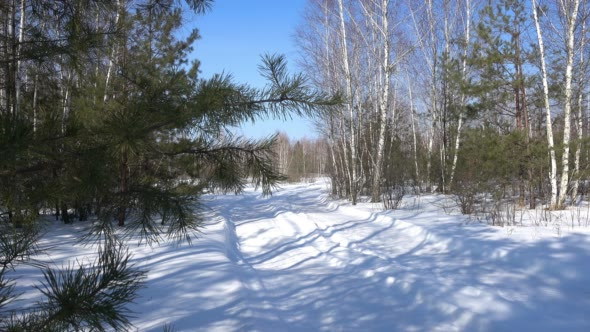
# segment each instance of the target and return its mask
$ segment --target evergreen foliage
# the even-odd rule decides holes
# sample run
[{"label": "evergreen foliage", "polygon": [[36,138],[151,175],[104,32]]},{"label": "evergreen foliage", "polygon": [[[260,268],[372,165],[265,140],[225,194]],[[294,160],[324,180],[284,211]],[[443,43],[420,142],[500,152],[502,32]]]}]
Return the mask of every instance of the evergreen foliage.
[{"label": "evergreen foliage", "polygon": [[78,266],[69,265],[60,269],[43,268],[44,280],[43,285],[37,287],[47,300],[38,303],[33,311],[23,315],[13,317],[7,326],[8,330],[21,331],[73,331],[89,330],[106,331],[108,327],[118,330],[124,330],[130,327],[129,317],[131,312],[124,306],[136,298],[136,291],[141,287],[144,276],[144,272],[135,268],[129,263],[130,255],[120,246],[107,242],[106,247],[99,250],[98,259],[87,267],[78,262]]},{"label": "evergreen foliage", "polygon": [[[124,305],[135,298],[144,274],[129,263],[129,255],[121,245],[121,235],[138,236],[148,244],[168,239],[190,242],[202,226],[199,198],[206,191],[239,192],[251,181],[267,195],[283,177],[272,164],[274,137],[258,140],[249,140],[231,136],[228,127],[260,118],[315,114],[319,110],[339,101],[311,89],[303,75],[288,75],[284,56],[265,55],[259,71],[270,82],[262,90],[237,82],[230,75],[222,74],[207,78],[199,77],[199,62],[188,58],[193,44],[199,37],[197,30],[191,31],[186,38],[178,39],[183,22],[182,3],[170,0],[149,0],[136,2],[87,0],[54,2],[32,1],[17,15],[2,16],[3,24],[16,23],[20,15],[25,15],[24,42],[20,44],[18,34],[5,35],[0,53],[5,79],[0,83],[5,93],[0,100],[0,236],[1,261],[0,282],[0,310],[17,296],[13,291],[14,282],[5,273],[35,253],[40,235],[39,217],[41,211],[51,211],[65,223],[92,219],[87,236],[80,240],[97,242],[101,248],[96,262],[58,269],[42,266],[45,282],[37,288],[45,298],[29,313],[10,311],[0,316],[0,330],[47,331],[129,329],[129,314]],[[211,8],[212,0],[190,0],[186,2],[194,12],[201,13]],[[5,10],[17,12],[17,6],[7,4]]]}]

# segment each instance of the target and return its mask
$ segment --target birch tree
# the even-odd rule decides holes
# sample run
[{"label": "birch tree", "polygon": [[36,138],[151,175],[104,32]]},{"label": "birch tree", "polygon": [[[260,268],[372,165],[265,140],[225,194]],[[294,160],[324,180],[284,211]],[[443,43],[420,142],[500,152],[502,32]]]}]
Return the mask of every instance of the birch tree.
[{"label": "birch tree", "polygon": [[454,177],[453,164],[458,149],[456,148],[457,136],[453,141],[453,132],[461,132],[454,129],[463,125],[462,116],[455,114],[455,109],[461,110],[461,102],[456,99],[462,92],[458,90],[459,85],[453,82],[451,77],[456,75],[450,71],[455,70],[451,65],[458,59],[465,59],[463,43],[469,33],[467,29],[467,23],[471,24],[472,10],[473,5],[471,1],[444,1],[426,0],[419,2],[409,1],[411,24],[414,34],[414,39],[419,51],[417,55],[422,58],[424,75],[425,79],[423,83],[424,87],[421,97],[428,110],[429,117],[426,175],[427,187],[434,189],[430,182],[435,180],[440,191],[448,191],[451,187],[451,178]]},{"label": "birch tree", "polygon": [[24,40],[24,36],[26,13],[26,0],[20,0],[20,6],[19,33],[17,50],[15,56],[17,59],[16,67],[15,84],[15,112],[19,112],[21,104],[21,85],[27,82],[23,82],[22,75],[22,61],[21,59],[22,47]]},{"label": "birch tree", "polygon": [[576,125],[577,137],[576,152],[575,154],[573,182],[571,198],[573,203],[575,204],[578,192],[580,181],[580,163],[584,128],[583,124],[584,118],[583,110],[584,106],[583,99],[586,85],[584,83],[587,73],[585,66],[586,66],[584,54],[585,54],[586,36],[586,22],[587,18],[586,13],[586,2],[583,2],[582,12],[584,16],[581,23],[579,60],[578,69],[578,91]]},{"label": "birch tree", "polygon": [[536,0],[531,0],[531,6],[535,23],[536,33],[537,31],[538,46],[540,55],[543,90],[543,97],[545,112],[547,139],[550,157],[551,166],[549,176],[551,188],[550,208],[557,208],[558,200],[557,173],[557,166],[553,134],[549,91],[548,78],[544,41],[538,14],[539,9]]},{"label": "birch tree", "polygon": [[378,140],[375,152],[373,169],[372,190],[372,201],[375,202],[379,201],[381,192],[380,186],[383,155],[385,146],[385,139],[386,119],[388,115],[389,107],[389,95],[390,85],[393,69],[390,65],[390,50],[391,46],[389,26],[389,8],[390,2],[387,0],[382,0],[379,6],[372,5],[380,10],[378,18],[381,23],[380,25],[371,13],[363,6],[365,15],[371,22],[375,30],[379,32],[379,36],[381,52],[377,53],[382,55],[379,69],[381,80],[378,85],[378,98],[379,120],[378,122],[379,126],[377,134]]},{"label": "birch tree", "polygon": [[418,183],[420,179],[420,175],[418,163],[417,139],[416,134],[416,127],[414,103],[414,99],[412,91],[412,82],[409,76],[406,71],[406,77],[408,88],[408,95],[410,103],[410,109],[411,119],[413,151],[414,164],[416,181]]},{"label": "birch tree", "polygon": [[426,185],[429,190],[433,190],[432,181],[432,165],[435,136],[437,132],[439,95],[437,86],[438,82],[439,50],[438,25],[435,15],[434,4],[432,0],[426,0],[423,2],[408,1],[409,9],[412,20],[412,26],[415,37],[415,42],[419,48],[420,54],[427,70],[423,77],[427,77],[425,84],[428,93],[424,99],[425,104],[428,105],[428,112],[430,120],[430,124],[428,134],[426,176]]},{"label": "birch tree", "polygon": [[339,18],[341,57],[344,80],[346,104],[346,109],[349,115],[349,124],[348,133],[349,137],[348,148],[350,155],[349,181],[351,200],[354,206],[356,204],[358,193],[358,184],[359,180],[358,173],[357,139],[356,134],[354,109],[355,101],[355,97],[353,94],[353,89],[352,74],[350,68],[347,35],[347,31],[345,23],[345,12],[343,2],[343,0],[338,0],[338,12]]},{"label": "birch tree", "polygon": [[[111,82],[111,78],[113,70],[115,64],[115,60],[117,52],[118,45],[118,41],[114,40],[112,43],[110,55],[108,59],[108,65],[107,69],[105,82],[104,87],[103,102],[106,102],[108,97],[109,87]],[[115,27],[121,28],[120,22],[121,20],[121,14],[124,10],[125,6],[124,0],[116,0],[116,11],[114,23]]]},{"label": "birch tree", "polygon": [[[449,189],[450,191],[454,180],[455,171],[456,169],[460,145],[463,123],[465,103],[466,96],[464,91],[461,91],[459,107],[460,110],[459,115],[456,138],[455,139],[453,157],[449,181]],[[467,73],[467,63],[468,49],[470,42],[471,21],[472,5],[471,0],[465,0],[465,16],[463,24],[465,29],[463,57],[461,67],[461,79],[465,82]]]},{"label": "birch tree", "polygon": [[565,70],[564,95],[564,127],[563,140],[564,150],[562,158],[562,169],[557,208],[563,208],[567,197],[569,181],[569,168],[571,129],[571,121],[572,99],[573,94],[572,89],[572,83],[574,55],[575,51],[574,44],[574,33],[576,26],[580,1],[578,0],[560,0],[560,6],[566,23],[564,28],[566,41],[565,46],[566,59]]}]

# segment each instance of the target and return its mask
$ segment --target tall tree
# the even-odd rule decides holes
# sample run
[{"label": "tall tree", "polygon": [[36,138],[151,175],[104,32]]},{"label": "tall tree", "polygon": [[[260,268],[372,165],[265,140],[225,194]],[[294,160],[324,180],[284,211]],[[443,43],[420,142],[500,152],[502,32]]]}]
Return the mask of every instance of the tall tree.
[{"label": "tall tree", "polygon": [[345,23],[345,12],[343,2],[343,0],[338,0],[338,6],[340,45],[342,54],[341,56],[343,69],[345,93],[345,97],[347,100],[346,107],[350,117],[348,132],[350,139],[348,143],[348,149],[350,154],[349,183],[351,199],[353,205],[356,204],[358,196],[360,178],[358,175],[358,168],[357,139],[356,134],[354,109],[355,105],[355,97],[353,93],[352,80],[353,80],[350,66],[347,35],[347,31]]},{"label": "tall tree", "polygon": [[541,64],[541,70],[543,90],[543,99],[545,112],[547,139],[550,156],[550,160],[551,166],[549,175],[551,188],[551,193],[550,206],[556,209],[558,202],[557,171],[557,166],[552,125],[550,99],[549,93],[548,76],[546,61],[546,56],[543,37],[538,15],[538,8],[536,0],[531,0],[531,6],[533,13],[537,35]]},{"label": "tall tree", "polygon": [[[0,110],[0,209],[0,259],[5,268],[0,271],[0,306],[13,296],[11,282],[6,280],[4,270],[19,259],[34,253],[40,211],[52,210],[66,222],[73,222],[73,209],[80,220],[93,217],[86,240],[99,240],[102,248],[94,265],[60,270],[45,268],[45,283],[39,288],[46,298],[36,310],[12,320],[0,320],[0,328],[31,331],[88,329],[95,330],[130,328],[124,304],[134,298],[144,273],[128,265],[129,257],[113,229],[117,224],[148,242],[165,238],[190,241],[200,227],[199,198],[206,189],[240,192],[250,180],[266,194],[283,178],[272,165],[274,137],[260,140],[248,140],[225,135],[227,128],[261,116],[287,117],[292,114],[311,115],[340,101],[311,88],[303,74],[288,75],[284,56],[264,55],[260,69],[269,84],[260,90],[235,82],[230,75],[221,74],[208,78],[199,78],[198,61],[189,61],[188,56],[199,33],[195,29],[184,39],[176,38],[183,22],[183,4],[173,0],[117,1],[85,0],[84,1],[14,1],[0,3],[2,36],[0,52],[2,104]],[[15,79],[22,71],[36,76],[34,94],[27,90],[23,80]],[[190,0],[188,6],[199,13],[212,5],[209,0]],[[17,104],[15,81],[23,87]],[[26,22],[26,28],[18,32],[18,22]]]},{"label": "tall tree", "polygon": [[571,115],[573,91],[572,90],[573,71],[574,55],[575,51],[574,44],[574,33],[578,19],[579,6],[580,0],[562,0],[560,3],[561,12],[564,16],[565,44],[566,62],[565,66],[564,109],[564,128],[563,141],[564,151],[562,157],[562,169],[557,206],[559,208],[563,207],[568,193],[569,177],[569,169],[571,130]]}]

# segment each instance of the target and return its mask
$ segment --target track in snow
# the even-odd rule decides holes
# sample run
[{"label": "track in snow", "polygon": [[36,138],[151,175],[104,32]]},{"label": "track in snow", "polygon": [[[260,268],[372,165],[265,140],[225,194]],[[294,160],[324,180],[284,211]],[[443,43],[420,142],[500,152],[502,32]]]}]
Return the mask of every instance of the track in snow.
[{"label": "track in snow", "polygon": [[[236,329],[269,331],[290,330],[341,330],[424,331],[533,330],[538,331],[573,330],[590,331],[590,318],[585,310],[590,307],[590,237],[580,234],[530,241],[484,225],[462,225],[463,217],[445,215],[437,202],[444,198],[435,196],[425,197],[410,207],[393,212],[383,212],[369,204],[354,206],[329,202],[319,185],[289,186],[268,198],[261,197],[259,193],[250,191],[241,196],[218,196],[208,203],[218,211],[223,224],[228,256],[241,286],[232,320]],[[199,326],[207,331],[212,326]]]},{"label": "track in snow", "polygon": [[[190,246],[169,244],[156,247],[130,246],[135,264],[149,270],[146,287],[141,289],[138,301],[129,308],[138,314],[132,321],[138,331],[161,332],[164,324],[171,324],[178,331],[517,331],[590,331],[590,235],[587,229],[560,237],[553,235],[531,237],[532,228],[505,229],[470,223],[462,216],[444,214],[445,196],[426,196],[408,199],[404,207],[395,211],[381,211],[381,206],[365,203],[353,206],[345,202],[328,200],[322,184],[287,185],[269,197],[261,197],[260,193],[250,189],[242,195],[207,195],[204,203],[211,208],[204,234]],[[42,246],[53,247],[51,257],[40,257],[59,266],[78,258],[90,259],[94,250],[75,243],[77,233],[84,224],[51,226]],[[18,285],[27,304],[40,298],[29,287],[42,278],[38,270],[22,265],[15,271],[21,275]]]}]

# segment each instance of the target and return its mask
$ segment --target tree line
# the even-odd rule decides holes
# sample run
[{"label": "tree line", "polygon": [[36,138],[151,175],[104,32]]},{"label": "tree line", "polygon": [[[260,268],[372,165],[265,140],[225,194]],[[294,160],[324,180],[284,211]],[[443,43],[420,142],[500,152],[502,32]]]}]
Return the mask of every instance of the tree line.
[{"label": "tree line", "polygon": [[588,78],[588,16],[590,5],[584,0],[360,0],[310,0],[304,13],[304,22],[297,31],[297,40],[302,53],[302,64],[316,87],[328,93],[340,91],[345,101],[342,106],[334,106],[318,120],[328,147],[333,194],[356,201],[359,195],[368,195],[377,202],[393,191],[408,190],[472,195],[489,194],[532,208],[540,204],[551,209],[561,209],[578,202],[587,188],[589,151],[588,144],[590,93],[585,83]]},{"label": "tree line", "polygon": [[291,182],[312,181],[319,177],[322,177],[329,173],[329,167],[327,143],[324,138],[303,138],[295,141],[291,140],[287,134],[283,132],[278,132],[275,139],[273,163],[277,172],[284,175],[286,179]]}]

